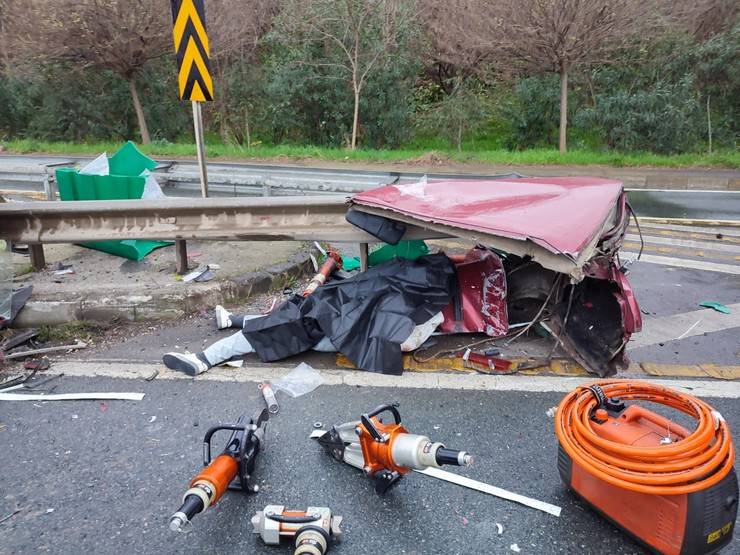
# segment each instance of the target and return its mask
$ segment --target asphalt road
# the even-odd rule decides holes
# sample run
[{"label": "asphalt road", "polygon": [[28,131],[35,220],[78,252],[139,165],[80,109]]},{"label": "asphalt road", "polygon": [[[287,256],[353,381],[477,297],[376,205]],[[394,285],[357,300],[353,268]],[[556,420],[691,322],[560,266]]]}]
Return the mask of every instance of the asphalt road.
[{"label": "asphalt road", "polygon": [[[331,551],[338,554],[402,554],[513,553],[509,547],[516,543],[523,553],[541,554],[582,553],[634,554],[643,550],[565,491],[555,467],[556,444],[547,410],[558,402],[562,394],[322,386],[304,397],[292,400],[280,394],[281,412],[268,423],[268,448],[259,462],[260,493],[250,496],[230,492],[221,503],[196,518],[194,532],[183,536],[169,531],[167,523],[191,477],[200,469],[202,435],[211,424],[234,420],[242,412],[252,412],[262,405],[255,384],[164,380],[86,379],[64,378],[58,391],[139,391],[147,393],[142,402],[6,402],[2,404],[0,440],[0,518],[20,508],[20,512],[0,524],[0,552],[77,554],[160,553],[290,553],[289,546],[265,547],[251,532],[249,517],[267,504],[278,503],[297,508],[323,504],[344,517],[344,537]],[[374,494],[371,482],[358,471],[334,461],[307,437],[315,420],[330,424],[347,421],[380,403],[397,400],[407,428],[475,454],[476,465],[459,473],[562,506],[561,518],[416,474],[409,475],[384,498]],[[740,406],[735,399],[717,399],[713,403],[735,429],[740,429]],[[724,553],[740,553],[739,538]],[[498,536],[496,523],[503,524],[503,534]]]}]

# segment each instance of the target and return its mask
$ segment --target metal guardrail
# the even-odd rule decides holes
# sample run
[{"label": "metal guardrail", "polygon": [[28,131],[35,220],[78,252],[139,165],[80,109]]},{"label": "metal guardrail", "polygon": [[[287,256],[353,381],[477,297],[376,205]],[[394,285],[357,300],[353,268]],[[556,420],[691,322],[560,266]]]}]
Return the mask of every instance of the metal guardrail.
[{"label": "metal guardrail", "polygon": [[[166,240],[170,239],[183,240],[275,241],[280,240],[347,242],[356,242],[362,244],[361,257],[366,257],[368,244],[379,240],[346,222],[347,203],[344,196],[314,197],[236,198],[95,201],[55,201],[0,204],[0,237],[12,243],[28,244],[31,250],[32,262],[37,269],[44,266],[43,244],[132,239]],[[412,225],[407,228],[404,239],[426,239],[447,236]],[[176,252],[179,268],[186,267],[187,254],[182,240]]]}]

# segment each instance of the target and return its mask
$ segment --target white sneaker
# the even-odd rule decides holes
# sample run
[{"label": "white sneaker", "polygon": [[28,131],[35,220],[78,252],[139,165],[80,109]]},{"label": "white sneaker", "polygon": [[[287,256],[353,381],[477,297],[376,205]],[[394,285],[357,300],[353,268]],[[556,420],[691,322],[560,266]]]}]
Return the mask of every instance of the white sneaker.
[{"label": "white sneaker", "polygon": [[231,313],[224,308],[224,307],[220,305],[216,305],[215,312],[217,326],[218,330],[230,328],[232,326],[232,322],[230,318]]},{"label": "white sneaker", "polygon": [[208,370],[211,367],[195,354],[187,353],[181,353],[171,352],[173,353],[168,353],[163,356],[163,363],[167,368],[184,372],[190,375],[195,376]]}]

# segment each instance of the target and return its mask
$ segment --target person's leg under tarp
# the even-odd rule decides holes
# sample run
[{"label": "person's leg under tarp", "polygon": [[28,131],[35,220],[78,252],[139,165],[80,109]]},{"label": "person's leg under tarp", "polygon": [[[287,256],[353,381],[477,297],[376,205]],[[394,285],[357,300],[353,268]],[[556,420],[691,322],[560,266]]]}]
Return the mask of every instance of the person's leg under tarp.
[{"label": "person's leg under tarp", "polygon": [[236,356],[240,356],[255,352],[243,333],[239,331],[214,343],[203,351],[195,354],[170,352],[163,356],[163,363],[170,369],[182,371],[191,375],[197,375],[227,361]]}]

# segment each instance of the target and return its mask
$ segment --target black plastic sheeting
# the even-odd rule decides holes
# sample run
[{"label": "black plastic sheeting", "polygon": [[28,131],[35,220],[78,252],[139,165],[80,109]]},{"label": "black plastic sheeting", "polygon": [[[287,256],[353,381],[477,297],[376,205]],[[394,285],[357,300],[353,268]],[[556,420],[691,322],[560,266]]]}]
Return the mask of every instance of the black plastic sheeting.
[{"label": "black plastic sheeting", "polygon": [[410,335],[414,327],[429,320],[449,303],[458,288],[454,264],[443,254],[432,254],[413,261],[402,259],[394,259],[345,280],[326,283],[307,298],[295,296],[275,311],[264,317],[247,321],[243,332],[261,360],[267,362],[278,360],[309,350],[327,335],[333,345],[359,368],[370,371],[400,375],[403,370],[400,346]]}]

